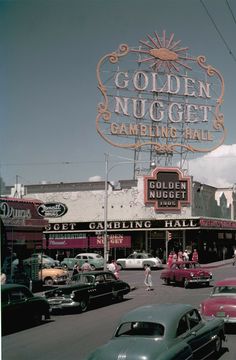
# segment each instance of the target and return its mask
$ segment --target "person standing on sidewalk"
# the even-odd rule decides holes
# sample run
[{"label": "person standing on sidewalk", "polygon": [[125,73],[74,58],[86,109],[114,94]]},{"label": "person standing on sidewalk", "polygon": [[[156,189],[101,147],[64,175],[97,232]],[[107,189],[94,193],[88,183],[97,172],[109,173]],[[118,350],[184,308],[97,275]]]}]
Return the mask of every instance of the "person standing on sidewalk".
[{"label": "person standing on sidewalk", "polygon": [[236,248],[234,248],[233,261],[233,267],[235,265],[236,261]]},{"label": "person standing on sidewalk", "polygon": [[192,261],[194,261],[198,262],[198,258],[199,260],[197,249],[194,249],[192,256]]},{"label": "person standing on sidewalk", "polygon": [[146,286],[146,290],[150,291],[151,289],[152,291],[152,281],[151,270],[150,265],[146,265],[145,270],[145,276],[144,283]]}]

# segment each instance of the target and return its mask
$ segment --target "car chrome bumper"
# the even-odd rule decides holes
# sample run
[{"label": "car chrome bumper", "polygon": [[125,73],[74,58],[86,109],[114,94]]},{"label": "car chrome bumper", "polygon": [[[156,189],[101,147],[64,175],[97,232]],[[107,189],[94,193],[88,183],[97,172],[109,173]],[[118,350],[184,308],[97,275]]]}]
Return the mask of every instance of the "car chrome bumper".
[{"label": "car chrome bumper", "polygon": [[207,283],[211,281],[212,281],[214,280],[209,278],[209,279],[192,278],[189,279],[187,279],[189,283]]},{"label": "car chrome bumper", "polygon": [[202,315],[203,318],[208,321],[211,320],[216,319],[220,319],[224,320],[225,324],[236,324],[236,317],[224,316],[216,316],[214,315],[210,316],[206,316]]}]

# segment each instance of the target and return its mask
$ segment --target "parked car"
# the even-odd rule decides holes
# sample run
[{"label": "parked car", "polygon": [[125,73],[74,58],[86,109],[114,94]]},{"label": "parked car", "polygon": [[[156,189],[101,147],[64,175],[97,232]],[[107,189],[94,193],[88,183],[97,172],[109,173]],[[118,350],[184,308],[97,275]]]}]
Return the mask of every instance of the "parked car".
[{"label": "parked car", "polygon": [[204,359],[209,355],[215,353],[220,353],[222,347],[222,343],[225,339],[223,320],[217,319],[210,321],[206,321],[202,319],[198,311],[192,305],[184,304],[156,304],[139,307],[133,310],[124,315],[119,322],[112,339],[106,344],[97,349],[87,357],[87,360],[98,360],[119,359],[121,356],[126,359],[135,359],[176,360],[195,359],[199,360]]},{"label": "parked car", "polygon": [[224,319],[225,322],[228,323],[236,324],[236,278],[229,278],[222,280],[215,283],[213,290],[209,298],[203,301],[200,305],[200,312],[204,318],[209,319],[213,317]]},{"label": "parked car", "polygon": [[49,267],[53,267],[60,266],[60,262],[57,260],[55,260],[47,255],[40,253],[33,253],[30,257],[24,260],[24,264],[29,264],[29,266],[33,262],[37,261],[38,258],[38,264],[44,265]]},{"label": "parked car", "polygon": [[208,270],[202,267],[198,262],[192,261],[184,261],[178,262],[179,261],[172,263],[171,267],[164,269],[161,273],[160,277],[164,282],[165,284],[169,285],[170,283],[181,284],[186,288],[191,285],[195,284],[196,285],[203,284],[208,286],[213,279],[212,277],[212,273]]},{"label": "parked car", "polygon": [[120,258],[116,260],[117,264],[122,268],[120,269],[144,269],[146,265],[150,265],[151,268],[155,268],[158,269],[163,268],[163,265],[161,260],[157,257],[153,257],[153,255],[146,253],[135,252],[131,254],[126,258]]},{"label": "parked car", "polygon": [[69,269],[73,269],[76,264],[79,264],[80,268],[83,265],[86,260],[87,260],[93,270],[102,269],[104,266],[104,259],[100,254],[94,253],[79,253],[81,254],[77,254],[74,258],[64,258],[62,262],[61,261],[61,266],[62,266]]},{"label": "parked car", "polygon": [[52,311],[57,310],[67,310],[71,309],[82,312],[86,311],[91,304],[101,301],[104,302],[105,300],[114,301],[112,300],[120,301],[124,298],[122,297],[130,292],[130,288],[129,284],[121,280],[117,280],[115,276],[111,272],[97,271],[91,271],[89,272],[84,272],[73,276],[70,284],[63,286],[59,286],[56,288],[45,292],[45,296],[49,303]]},{"label": "parked car", "polygon": [[[37,281],[41,282],[46,285],[49,285],[62,284],[66,283],[69,278],[69,273],[65,268],[59,267],[48,267],[48,265],[39,265],[38,276],[38,277]],[[29,265],[28,263],[23,263],[23,269],[19,271],[17,267],[19,263],[19,259],[15,259],[14,261],[14,265],[12,269],[13,276],[12,277],[12,281],[15,283],[23,284],[29,287],[30,281],[32,276],[31,272],[32,270]],[[35,278],[33,281],[36,282]]]},{"label": "parked car", "polygon": [[69,273],[66,269],[62,268],[41,268],[43,269],[39,270],[39,279],[42,280],[43,284],[47,285],[51,285],[64,284],[69,280]]},{"label": "parked car", "polygon": [[43,319],[50,319],[50,310],[48,301],[45,298],[33,295],[31,291],[27,287],[23,285],[13,284],[6,284],[1,286],[1,297],[2,319],[2,327],[3,333],[7,332],[12,328],[17,328],[25,325],[30,323],[35,324],[39,324]]}]

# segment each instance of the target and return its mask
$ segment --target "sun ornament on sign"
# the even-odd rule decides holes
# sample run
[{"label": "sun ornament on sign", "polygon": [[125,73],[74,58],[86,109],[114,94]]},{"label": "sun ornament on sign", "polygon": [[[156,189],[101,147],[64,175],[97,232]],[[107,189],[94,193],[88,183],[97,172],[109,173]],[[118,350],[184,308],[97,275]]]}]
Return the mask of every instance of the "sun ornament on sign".
[{"label": "sun ornament on sign", "polygon": [[193,60],[195,59],[186,56],[187,47],[182,48],[178,47],[181,41],[174,41],[174,34],[172,33],[169,40],[167,38],[164,30],[162,40],[159,36],[155,31],[155,38],[147,34],[149,41],[145,41],[141,40],[139,42],[145,47],[142,49],[134,49],[130,51],[135,52],[146,56],[138,60],[139,63],[149,62],[151,63],[150,67],[151,67],[157,71],[162,68],[167,68],[170,72],[174,71],[179,72],[179,65],[187,69],[192,70],[190,66],[185,63],[188,60]]}]

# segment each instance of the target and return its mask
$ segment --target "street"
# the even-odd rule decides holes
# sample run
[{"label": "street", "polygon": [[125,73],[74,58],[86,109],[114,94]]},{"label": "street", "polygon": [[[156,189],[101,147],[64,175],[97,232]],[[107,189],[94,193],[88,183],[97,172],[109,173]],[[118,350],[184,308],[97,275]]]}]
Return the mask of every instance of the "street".
[{"label": "street", "polygon": [[[201,300],[207,297],[211,291],[211,287],[205,287],[185,289],[181,287],[163,285],[160,279],[160,270],[152,271],[154,291],[145,291],[144,280],[144,273],[142,270],[136,271],[130,271],[120,271],[121,279],[128,282],[134,288],[132,292],[126,296],[123,302],[92,309],[82,314],[73,314],[53,315],[50,321],[45,322],[41,325],[36,327],[27,329],[2,337],[2,356],[3,360],[37,360],[42,359],[47,360],[51,360],[55,359],[60,360],[81,360],[97,347],[107,342],[111,337],[116,325],[117,320],[125,313],[132,309],[146,304],[159,303],[188,303],[198,307]],[[223,360],[234,360],[236,351],[236,331],[227,335],[228,340],[224,345],[224,351],[220,359]],[[235,275],[235,268],[231,264],[226,266],[212,269],[214,280],[218,280],[227,277],[231,277]]]}]

